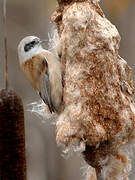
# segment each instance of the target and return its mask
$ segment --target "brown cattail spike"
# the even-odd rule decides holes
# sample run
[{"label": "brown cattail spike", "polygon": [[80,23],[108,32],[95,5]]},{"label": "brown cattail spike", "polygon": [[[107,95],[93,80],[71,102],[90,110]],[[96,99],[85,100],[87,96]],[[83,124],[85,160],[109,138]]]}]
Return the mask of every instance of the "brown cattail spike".
[{"label": "brown cattail spike", "polygon": [[58,0],[59,5],[60,4],[65,3],[76,2],[80,2],[87,1],[89,0]]},{"label": "brown cattail spike", "polygon": [[3,180],[25,180],[26,178],[26,169],[25,150],[25,143],[24,122],[24,112],[22,102],[20,98],[14,91],[0,90],[0,179]]}]

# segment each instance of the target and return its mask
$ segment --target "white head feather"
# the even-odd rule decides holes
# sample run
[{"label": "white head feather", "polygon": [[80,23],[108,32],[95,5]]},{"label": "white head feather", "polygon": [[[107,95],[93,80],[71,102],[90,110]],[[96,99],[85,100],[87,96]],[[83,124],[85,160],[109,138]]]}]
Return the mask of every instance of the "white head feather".
[{"label": "white head feather", "polygon": [[27,51],[25,51],[24,46],[28,44],[36,39],[40,41],[40,39],[38,37],[34,36],[28,36],[23,39],[21,41],[18,46],[18,55],[20,64],[22,64],[29,59],[30,59],[34,56],[46,50],[42,47],[41,43],[38,44],[34,46],[30,49]]}]

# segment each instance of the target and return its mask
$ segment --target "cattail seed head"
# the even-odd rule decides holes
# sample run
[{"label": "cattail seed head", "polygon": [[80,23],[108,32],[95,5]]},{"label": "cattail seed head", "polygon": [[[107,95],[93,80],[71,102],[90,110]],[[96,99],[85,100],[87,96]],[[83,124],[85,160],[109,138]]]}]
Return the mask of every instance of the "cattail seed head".
[{"label": "cattail seed head", "polygon": [[3,180],[25,180],[26,178],[26,168],[25,149],[25,143],[24,122],[24,116],[23,105],[21,99],[14,91],[0,90],[0,179]]}]

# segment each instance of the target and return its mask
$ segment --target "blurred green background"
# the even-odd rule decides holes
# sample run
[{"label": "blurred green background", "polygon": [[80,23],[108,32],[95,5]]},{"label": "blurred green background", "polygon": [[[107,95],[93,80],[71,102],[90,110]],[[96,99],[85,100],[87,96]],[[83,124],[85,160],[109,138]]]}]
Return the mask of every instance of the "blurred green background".
[{"label": "blurred green background", "polygon": [[[48,34],[51,30],[52,24],[50,21],[50,16],[55,9],[57,5],[56,0],[40,0],[36,1],[30,0],[22,0],[24,1],[13,0],[11,1],[7,0],[7,23],[8,45],[9,78],[10,88],[14,90],[22,97],[25,109],[26,142],[27,164],[27,174],[28,180],[79,180],[83,179],[83,170],[81,169],[84,165],[81,158],[76,153],[72,156],[67,159],[62,157],[62,150],[56,145],[55,138],[55,127],[52,122],[45,121],[28,111],[28,104],[39,100],[39,98],[34,91],[20,69],[18,61],[17,52],[17,46],[20,40],[24,37],[30,35],[35,35],[40,37],[40,38],[48,40]],[[121,35],[120,54],[128,63],[132,67],[134,76],[135,63],[134,59],[135,45],[135,1],[131,0],[101,0],[101,5],[104,11],[107,18],[111,20],[112,23],[116,25]],[[4,62],[4,54],[3,35],[2,12],[2,0],[0,2],[0,88],[4,88]],[[130,179],[134,180],[134,167],[132,173]],[[46,43],[46,48],[49,45]]]}]

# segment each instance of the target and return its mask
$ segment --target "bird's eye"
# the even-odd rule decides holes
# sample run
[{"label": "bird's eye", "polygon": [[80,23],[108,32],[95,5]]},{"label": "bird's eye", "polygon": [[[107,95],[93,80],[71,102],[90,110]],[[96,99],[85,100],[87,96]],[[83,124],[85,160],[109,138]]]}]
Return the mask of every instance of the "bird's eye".
[{"label": "bird's eye", "polygon": [[37,44],[37,42],[38,41],[34,40],[30,43],[33,45]]},{"label": "bird's eye", "polygon": [[31,42],[26,44],[24,48],[25,53],[26,52],[33,48],[35,45],[39,43],[39,39],[36,39],[32,41]]},{"label": "bird's eye", "polygon": [[39,43],[39,39],[34,39],[31,43],[31,45],[35,45]]}]

